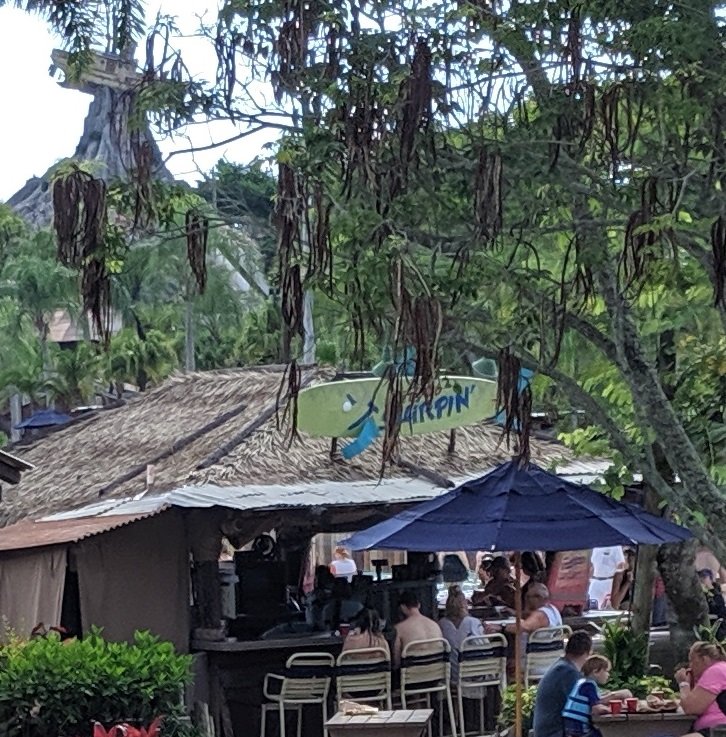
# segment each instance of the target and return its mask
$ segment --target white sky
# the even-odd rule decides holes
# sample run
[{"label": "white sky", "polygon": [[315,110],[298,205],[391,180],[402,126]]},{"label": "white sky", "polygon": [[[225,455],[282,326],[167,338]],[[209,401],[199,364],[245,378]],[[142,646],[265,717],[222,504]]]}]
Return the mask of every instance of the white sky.
[{"label": "white sky", "polygon": [[[59,39],[53,36],[45,22],[37,17],[5,6],[0,11],[0,201],[4,201],[21,188],[30,177],[43,175],[57,160],[72,155],[83,130],[83,122],[92,97],[77,91],[62,88],[48,75],[52,48],[60,46]],[[258,155],[264,142],[273,138],[273,134],[260,134],[226,146],[197,154],[172,156],[167,165],[175,176],[192,181],[199,180],[198,168],[207,171],[221,158],[247,163]],[[148,5],[149,17],[153,18],[158,10],[177,16],[177,23],[183,33],[193,33],[198,24],[197,16],[207,12],[209,20],[216,15],[217,2],[213,0],[162,0]],[[213,80],[216,60],[209,43],[197,39],[183,38],[177,44],[182,50],[185,62],[192,73]],[[228,138],[240,131],[230,124],[218,122],[212,125],[198,125],[189,130],[189,136],[194,145],[201,146]],[[176,141],[159,141],[162,151],[165,155],[176,149],[189,148],[189,141],[179,137]]]}]

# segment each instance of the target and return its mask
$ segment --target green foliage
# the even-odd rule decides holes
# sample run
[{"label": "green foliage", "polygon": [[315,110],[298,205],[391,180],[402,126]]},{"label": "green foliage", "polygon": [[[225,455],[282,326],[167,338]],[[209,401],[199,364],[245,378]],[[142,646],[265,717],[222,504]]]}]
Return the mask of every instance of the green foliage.
[{"label": "green foliage", "polygon": [[128,383],[136,384],[144,391],[148,382],[158,382],[167,376],[176,364],[177,358],[172,344],[167,335],[157,330],[152,329],[146,332],[143,338],[135,331],[126,327],[111,339],[108,356],[108,371],[110,379],[119,384]]},{"label": "green foliage", "polygon": [[171,643],[162,642],[147,632],[136,632],[133,644],[107,642],[96,629],[82,639],[61,641],[54,633],[25,642],[14,642],[0,647],[0,734],[6,737],[85,737],[90,734],[93,720],[108,726],[117,722],[140,722],[146,725],[159,715],[168,715],[171,727],[178,720],[181,691],[190,679],[190,657],[176,654]]},{"label": "green foliage", "polygon": [[[501,709],[497,719],[500,729],[511,727],[515,724],[516,709],[516,685],[509,685],[506,689],[503,696]],[[522,698],[521,702],[522,706],[522,734],[527,734],[532,726],[532,722],[537,690],[537,686],[530,686],[528,689],[522,688]]]},{"label": "green foliage", "polygon": [[632,630],[629,625],[619,620],[606,622],[602,626],[604,635],[603,654],[610,660],[612,667],[608,684],[609,689],[629,688],[634,691],[641,690],[643,686],[639,685],[646,675],[648,650],[648,633],[637,633]]},{"label": "green foliage", "polygon": [[723,620],[719,618],[707,625],[703,624],[694,627],[694,634],[697,641],[704,641],[709,643],[722,645],[726,644],[726,640],[722,639],[719,635],[723,624]]}]

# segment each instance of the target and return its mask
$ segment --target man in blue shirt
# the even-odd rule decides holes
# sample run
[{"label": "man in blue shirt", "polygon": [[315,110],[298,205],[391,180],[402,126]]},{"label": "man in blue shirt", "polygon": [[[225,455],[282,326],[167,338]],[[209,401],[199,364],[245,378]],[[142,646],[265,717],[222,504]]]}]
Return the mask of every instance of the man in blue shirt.
[{"label": "man in blue shirt", "polygon": [[592,651],[592,638],[585,630],[578,630],[571,635],[567,643],[564,656],[552,665],[543,676],[538,686],[534,712],[533,728],[535,737],[563,737],[564,729],[562,714],[567,698],[575,684],[581,677],[581,667]]}]

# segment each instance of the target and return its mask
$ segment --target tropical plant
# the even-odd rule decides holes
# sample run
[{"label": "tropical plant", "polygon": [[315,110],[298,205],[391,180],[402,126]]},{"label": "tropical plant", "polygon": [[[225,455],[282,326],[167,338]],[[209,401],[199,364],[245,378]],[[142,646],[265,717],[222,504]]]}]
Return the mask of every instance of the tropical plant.
[{"label": "tropical plant", "polygon": [[647,675],[647,661],[649,644],[648,633],[635,633],[628,624],[620,620],[605,621],[602,626],[604,638],[603,645],[603,653],[611,662],[611,670],[608,688],[615,689],[626,688],[641,690],[638,686]]},{"label": "tropical plant", "polygon": [[694,636],[697,641],[703,641],[715,644],[724,645],[726,642],[721,635],[723,626],[723,620],[720,617],[707,625],[702,624],[694,628]]},{"label": "tropical plant", "polygon": [[119,387],[126,383],[137,385],[141,391],[145,391],[149,383],[157,383],[166,378],[176,364],[177,358],[173,345],[168,336],[155,329],[145,331],[142,338],[134,329],[125,328],[111,339],[108,357],[108,376]]},{"label": "tropical plant", "polygon": [[90,737],[92,724],[97,721],[106,726],[127,722],[147,725],[163,714],[171,723],[180,719],[180,691],[190,680],[190,656],[176,654],[171,643],[163,642],[146,632],[136,632],[133,643],[114,643],[103,640],[100,630],[93,630],[81,640],[73,639],[62,641],[56,632],[24,642],[15,641],[0,647],[0,725],[5,725],[6,734],[28,737]]},{"label": "tropical plant", "polygon": [[[498,725],[501,730],[510,728],[515,724],[516,708],[517,703],[516,696],[516,685],[509,685],[506,689],[503,696],[501,708],[497,720]],[[522,730],[522,734],[527,734],[532,727],[532,722],[537,691],[537,686],[531,686],[527,689],[523,688],[521,702]]]}]

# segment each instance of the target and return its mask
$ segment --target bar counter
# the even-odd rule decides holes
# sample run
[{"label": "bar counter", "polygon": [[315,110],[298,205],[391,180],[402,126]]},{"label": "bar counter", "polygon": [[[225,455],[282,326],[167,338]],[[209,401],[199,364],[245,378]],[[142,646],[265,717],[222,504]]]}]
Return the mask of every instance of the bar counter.
[{"label": "bar counter", "polygon": [[[206,655],[207,689],[210,711],[215,721],[216,733],[220,737],[254,737],[260,733],[260,705],[263,699],[262,689],[266,673],[283,673],[287,659],[293,654],[299,652],[327,652],[337,658],[342,648],[342,639],[339,635],[318,633],[309,635],[260,640],[232,640],[220,641],[192,640],[192,650]],[[302,735],[322,733],[322,723],[320,709],[304,709]],[[268,725],[269,737],[278,734],[274,716]]]},{"label": "bar counter", "polygon": [[192,640],[191,647],[193,651],[210,652],[243,652],[290,649],[296,650],[304,648],[322,647],[326,649],[331,646],[341,646],[343,638],[332,633],[311,633],[311,634],[292,637],[285,637],[272,639],[238,640],[233,638],[219,641],[199,640]]}]

